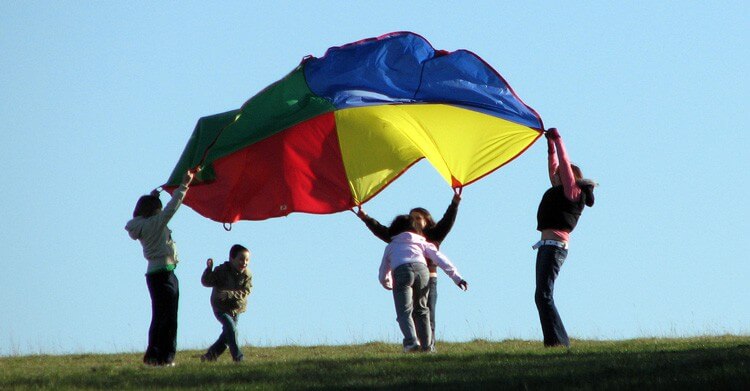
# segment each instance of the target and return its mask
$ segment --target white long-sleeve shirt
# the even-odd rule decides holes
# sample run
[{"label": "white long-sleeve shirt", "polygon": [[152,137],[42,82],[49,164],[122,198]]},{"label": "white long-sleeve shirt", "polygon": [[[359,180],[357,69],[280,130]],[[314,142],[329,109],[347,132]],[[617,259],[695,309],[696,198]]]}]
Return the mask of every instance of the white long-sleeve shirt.
[{"label": "white long-sleeve shirt", "polygon": [[126,224],[125,228],[133,240],[140,240],[143,247],[143,252],[144,256],[148,262],[147,270],[147,274],[168,266],[174,267],[179,261],[176,247],[171,235],[171,231],[167,225],[178,209],[186,195],[188,187],[182,184],[179,188],[175,189],[170,200],[159,214],[146,218],[142,217],[135,217]]},{"label": "white long-sleeve shirt", "polygon": [[430,259],[434,262],[457,284],[463,279],[449,258],[439,251],[435,245],[429,242],[423,237],[417,234],[410,232],[405,232],[393,237],[390,243],[386,246],[379,270],[379,277],[380,283],[387,288],[392,288],[392,281],[391,272],[404,264],[413,262],[427,264],[426,258]]}]

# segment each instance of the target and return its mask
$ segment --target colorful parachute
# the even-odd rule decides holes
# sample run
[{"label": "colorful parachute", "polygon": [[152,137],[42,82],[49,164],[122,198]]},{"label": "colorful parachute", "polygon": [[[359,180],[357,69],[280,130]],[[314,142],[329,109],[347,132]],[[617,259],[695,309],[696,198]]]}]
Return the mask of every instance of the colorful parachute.
[{"label": "colorful parachute", "polygon": [[231,223],[240,220],[260,220],[300,212],[324,214],[347,210],[366,202],[419,160],[425,157],[451,187],[460,188],[488,174],[517,157],[540,137],[544,125],[538,114],[522,102],[499,74],[474,53],[464,50],[449,52],[436,50],[421,36],[407,32],[398,32],[329,49],[322,58],[306,57],[294,70],[247,101],[240,109],[201,118],[165,187],[172,191],[188,168],[204,165],[184,202],[202,215],[220,222]]}]

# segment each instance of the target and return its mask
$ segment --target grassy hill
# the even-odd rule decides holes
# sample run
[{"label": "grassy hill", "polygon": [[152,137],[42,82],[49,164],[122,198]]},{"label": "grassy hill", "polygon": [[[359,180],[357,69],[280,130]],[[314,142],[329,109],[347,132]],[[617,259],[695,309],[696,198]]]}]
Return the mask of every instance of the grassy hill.
[{"label": "grassy hill", "polygon": [[571,349],[544,349],[540,342],[511,340],[499,342],[438,343],[439,354],[402,354],[396,344],[374,343],[347,346],[281,347],[243,347],[246,362],[233,364],[226,353],[217,363],[200,363],[198,351],[180,351],[177,356],[177,366],[170,368],[147,368],[140,363],[141,354],[130,354],[0,357],[0,389],[222,389],[299,389],[374,388],[391,389],[414,388],[449,389],[631,389],[635,388],[750,389],[750,336],[722,336],[681,339],[643,339],[620,341],[573,341]]}]

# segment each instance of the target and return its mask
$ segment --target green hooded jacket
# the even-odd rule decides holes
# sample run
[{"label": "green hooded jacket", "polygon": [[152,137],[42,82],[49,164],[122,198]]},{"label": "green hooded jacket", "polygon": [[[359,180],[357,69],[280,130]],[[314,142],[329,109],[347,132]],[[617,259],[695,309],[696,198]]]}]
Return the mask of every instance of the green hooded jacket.
[{"label": "green hooded jacket", "polygon": [[222,312],[235,316],[246,311],[247,299],[252,289],[252,274],[248,268],[242,271],[237,271],[228,260],[213,270],[208,268],[204,270],[201,279],[202,285],[213,288],[210,301],[214,312]]}]

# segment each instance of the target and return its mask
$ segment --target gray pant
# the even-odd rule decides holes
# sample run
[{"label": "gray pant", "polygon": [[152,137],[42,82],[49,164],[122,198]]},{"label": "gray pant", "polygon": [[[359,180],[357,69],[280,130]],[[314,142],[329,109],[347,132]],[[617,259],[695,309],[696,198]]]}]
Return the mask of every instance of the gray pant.
[{"label": "gray pant", "polygon": [[431,338],[431,331],[427,301],[429,274],[427,265],[419,263],[408,263],[398,267],[393,272],[394,284],[393,293],[398,323],[404,337],[403,342],[404,347],[417,344],[417,337],[423,350],[429,350]]},{"label": "gray pant", "polygon": [[437,277],[429,277],[428,291],[429,289],[427,304],[430,315],[431,335],[430,346],[434,351],[435,342],[436,338],[435,329],[435,313],[437,297]]},{"label": "gray pant", "polygon": [[[437,277],[433,277],[429,277],[427,300],[427,305],[429,313],[431,333],[430,346],[430,350],[435,350],[435,339],[436,341],[435,324],[436,326],[435,317],[436,303],[438,294],[437,293]],[[416,314],[412,312],[412,317],[415,322],[417,321],[414,318]]]}]

